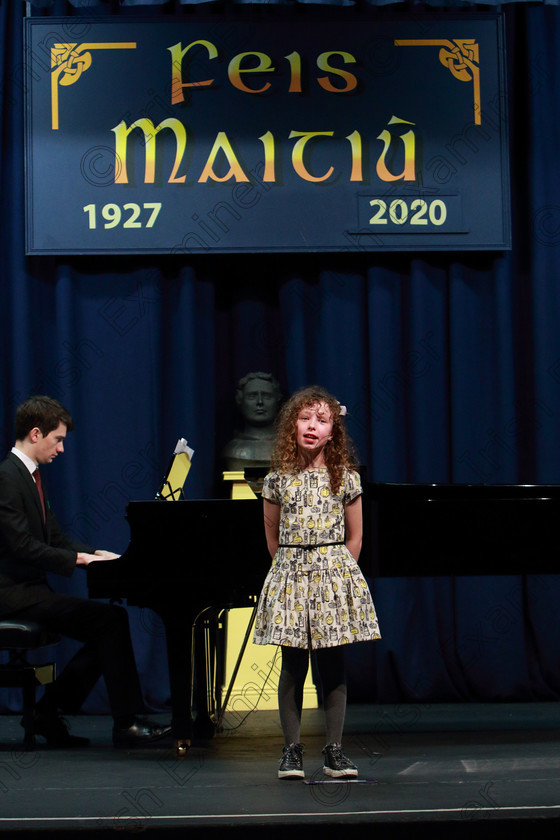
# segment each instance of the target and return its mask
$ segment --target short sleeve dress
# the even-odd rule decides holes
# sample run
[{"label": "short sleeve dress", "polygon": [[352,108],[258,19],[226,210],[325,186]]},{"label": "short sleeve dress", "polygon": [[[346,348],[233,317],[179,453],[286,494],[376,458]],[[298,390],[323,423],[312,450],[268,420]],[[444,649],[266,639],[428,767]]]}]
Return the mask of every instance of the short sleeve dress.
[{"label": "short sleeve dress", "polygon": [[265,478],[262,494],[264,498],[281,506],[279,533],[279,547],[264,583],[258,603],[253,641],[257,644],[272,644],[312,649],[338,646],[360,641],[369,641],[381,638],[374,604],[366,582],[357,563],[344,543],[345,535],[344,506],[362,493],[359,473],[346,468],[338,493],[332,494],[327,468],[320,468],[293,473],[270,472]]}]

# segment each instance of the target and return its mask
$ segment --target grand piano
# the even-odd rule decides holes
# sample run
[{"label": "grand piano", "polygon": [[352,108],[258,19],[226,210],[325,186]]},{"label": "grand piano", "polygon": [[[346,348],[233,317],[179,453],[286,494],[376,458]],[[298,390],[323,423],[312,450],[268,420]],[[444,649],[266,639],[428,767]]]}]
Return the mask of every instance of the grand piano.
[{"label": "grand piano", "polygon": [[[208,635],[216,625],[218,615],[224,608],[251,606],[259,593],[270,564],[264,534],[261,503],[258,499],[219,500],[133,501],[128,504],[126,514],[131,534],[130,544],[120,558],[109,562],[87,565],[87,583],[90,597],[126,601],[129,605],[151,608],[160,616],[165,626],[170,682],[173,734],[178,743],[188,744],[195,732],[199,735],[212,735],[216,710],[219,704],[216,680],[220,677],[211,673],[213,666],[207,648]],[[193,725],[192,707],[196,708],[196,729]]]},{"label": "grand piano", "polygon": [[[90,597],[127,600],[128,604],[154,609],[165,624],[170,680],[173,733],[178,743],[188,744],[194,732],[211,735],[219,704],[216,674],[208,674],[214,666],[200,637],[201,628],[216,625],[217,617],[224,608],[252,605],[259,593],[269,565],[262,521],[262,507],[259,499],[219,500],[130,502],[126,513],[132,535],[129,547],[119,559],[86,567]],[[420,485],[364,483],[364,540],[360,564],[366,576],[375,577],[462,575],[542,574],[558,572],[556,544],[560,509],[560,485]],[[193,726],[192,707],[196,709],[196,730]]]},{"label": "grand piano", "polygon": [[557,573],[560,565],[557,559],[558,524],[560,520],[560,485],[461,485],[364,484],[364,543],[360,564],[366,575],[387,577],[504,575]]}]

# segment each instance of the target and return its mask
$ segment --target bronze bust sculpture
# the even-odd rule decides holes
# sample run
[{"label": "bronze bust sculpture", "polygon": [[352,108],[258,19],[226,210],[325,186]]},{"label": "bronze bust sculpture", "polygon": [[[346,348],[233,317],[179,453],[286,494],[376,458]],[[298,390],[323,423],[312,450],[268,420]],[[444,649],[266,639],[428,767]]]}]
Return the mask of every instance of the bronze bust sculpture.
[{"label": "bronze bust sculpture", "polygon": [[226,470],[241,470],[247,467],[269,467],[275,432],[274,423],[281,400],[281,393],[279,384],[271,374],[262,372],[254,372],[248,374],[238,382],[236,393],[236,403],[244,420],[244,429],[235,432],[234,436],[224,448],[222,455]]}]

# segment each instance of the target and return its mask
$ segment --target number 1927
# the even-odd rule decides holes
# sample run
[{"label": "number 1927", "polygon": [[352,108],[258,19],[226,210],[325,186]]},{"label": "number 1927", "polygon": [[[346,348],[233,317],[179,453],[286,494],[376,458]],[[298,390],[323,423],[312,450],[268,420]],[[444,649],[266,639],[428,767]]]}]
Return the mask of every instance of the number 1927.
[{"label": "number 1927", "polygon": [[[101,222],[104,228],[109,229],[120,225],[124,228],[149,228],[153,227],[163,204],[159,203],[144,203],[141,208],[139,204],[131,203],[124,204],[122,208],[118,204],[110,203],[104,205],[100,208]],[[83,207],[83,211],[88,217],[89,229],[97,229],[97,215],[98,209],[96,204],[90,204]],[[147,219],[143,211],[148,211]]]}]

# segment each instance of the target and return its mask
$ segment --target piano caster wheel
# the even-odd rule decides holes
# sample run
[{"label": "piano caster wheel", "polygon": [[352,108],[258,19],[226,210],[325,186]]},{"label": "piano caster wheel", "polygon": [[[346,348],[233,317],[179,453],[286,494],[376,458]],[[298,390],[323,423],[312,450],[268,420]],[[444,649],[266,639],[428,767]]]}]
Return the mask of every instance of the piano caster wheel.
[{"label": "piano caster wheel", "polygon": [[190,749],[191,741],[187,739],[180,739],[176,741],[176,753],[178,758],[186,757]]}]

